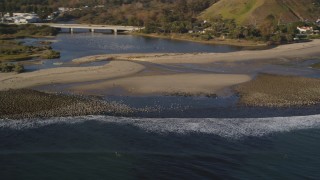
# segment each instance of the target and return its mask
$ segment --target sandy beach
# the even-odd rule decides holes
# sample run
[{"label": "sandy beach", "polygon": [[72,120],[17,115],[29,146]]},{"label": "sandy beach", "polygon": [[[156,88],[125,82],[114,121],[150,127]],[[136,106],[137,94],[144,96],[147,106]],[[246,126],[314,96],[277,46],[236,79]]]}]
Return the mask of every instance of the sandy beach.
[{"label": "sandy beach", "polygon": [[197,95],[224,95],[222,90],[227,87],[237,84],[249,81],[251,77],[247,75],[220,74],[219,74],[175,74],[171,75],[161,75],[149,76],[131,77],[123,78],[112,80],[86,85],[75,86],[73,89],[75,90],[86,91],[92,92],[98,89],[105,90],[105,89],[110,90],[120,88],[124,89],[126,92],[126,94],[136,95],[157,94],[162,94],[169,95],[174,94]]},{"label": "sandy beach", "polygon": [[138,64],[130,62],[117,61],[113,61],[103,66],[89,67],[66,67],[47,69],[37,71],[18,74],[5,74],[1,73],[0,80],[1,85],[0,90],[14,89],[27,88],[36,86],[52,84],[67,83],[82,82],[99,80],[127,76],[141,71],[145,68]]},{"label": "sandy beach", "polygon": [[93,62],[96,61],[109,60],[109,62],[103,66],[83,67],[63,67],[47,69],[19,74],[0,74],[0,90],[27,88],[46,85],[55,85],[73,83],[78,83],[72,86],[71,90],[75,92],[90,93],[94,91],[101,93],[111,91],[120,88],[130,94],[166,94],[177,93],[200,94],[219,94],[222,90],[238,84],[249,81],[253,78],[253,73],[220,73],[212,71],[197,71],[191,68],[187,69],[185,65],[196,64],[206,66],[205,64],[221,62],[226,63],[254,61],[256,62],[277,61],[283,59],[298,59],[313,58],[319,55],[320,40],[315,40],[311,42],[285,45],[266,50],[243,51],[228,53],[175,53],[168,54],[164,53],[160,54],[117,54],[99,55],[81,58],[73,60],[74,64]]}]

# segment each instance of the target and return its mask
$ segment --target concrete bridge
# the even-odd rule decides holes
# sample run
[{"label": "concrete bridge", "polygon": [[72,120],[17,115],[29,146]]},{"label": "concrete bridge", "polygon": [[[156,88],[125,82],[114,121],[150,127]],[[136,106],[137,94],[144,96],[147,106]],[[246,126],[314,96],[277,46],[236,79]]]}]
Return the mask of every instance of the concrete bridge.
[{"label": "concrete bridge", "polygon": [[38,26],[46,25],[52,27],[62,29],[69,29],[70,32],[73,33],[75,29],[86,29],[93,33],[97,30],[110,30],[116,34],[119,32],[129,32],[136,31],[142,29],[142,27],[128,26],[107,25],[99,25],[81,24],[65,24],[47,23],[32,23]]}]

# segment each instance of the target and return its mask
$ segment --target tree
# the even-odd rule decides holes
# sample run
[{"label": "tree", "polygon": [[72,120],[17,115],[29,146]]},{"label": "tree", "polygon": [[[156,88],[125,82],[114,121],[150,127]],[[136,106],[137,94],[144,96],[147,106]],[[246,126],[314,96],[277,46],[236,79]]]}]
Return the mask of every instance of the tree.
[{"label": "tree", "polygon": [[24,66],[20,64],[16,64],[13,69],[14,72],[18,73],[22,73],[24,70]]},{"label": "tree", "polygon": [[146,23],[145,21],[144,27],[145,27],[143,31],[145,33],[151,33],[158,32],[158,27],[159,27],[155,22],[151,21],[147,21]]}]

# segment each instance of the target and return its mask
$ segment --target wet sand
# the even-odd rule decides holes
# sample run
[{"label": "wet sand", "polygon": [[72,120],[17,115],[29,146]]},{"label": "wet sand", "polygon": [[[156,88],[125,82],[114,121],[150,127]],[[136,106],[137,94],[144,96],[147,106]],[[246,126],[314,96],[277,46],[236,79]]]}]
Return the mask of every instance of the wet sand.
[{"label": "wet sand", "polygon": [[259,74],[257,78],[252,81],[238,85],[235,89],[239,94],[241,98],[239,103],[246,106],[263,107],[298,107],[318,105],[320,102],[320,79],[316,78],[309,78],[293,76],[284,76],[265,74]]},{"label": "wet sand", "polygon": [[143,70],[144,66],[134,63],[130,62],[118,61],[113,61],[103,66],[87,67],[63,67],[59,68],[45,69],[37,71],[18,74],[1,74],[0,79],[0,90],[27,88],[43,85],[54,84],[66,83],[83,82],[114,78],[119,77],[127,76],[138,72]]},{"label": "wet sand", "polygon": [[[102,89],[106,90],[120,87],[126,91],[126,94],[133,95],[141,95],[156,94],[173,95],[177,94],[214,96],[215,95],[224,95],[223,89],[227,87],[249,81],[251,80],[251,77],[247,75],[225,74],[201,74],[187,73],[189,74],[181,73],[183,74],[161,75],[148,76],[130,77],[122,78],[118,79],[105,81],[92,84],[78,86],[71,88],[76,91],[80,90],[81,92],[86,91],[92,92],[98,89]],[[101,92],[101,94],[107,93],[109,92]]]}]

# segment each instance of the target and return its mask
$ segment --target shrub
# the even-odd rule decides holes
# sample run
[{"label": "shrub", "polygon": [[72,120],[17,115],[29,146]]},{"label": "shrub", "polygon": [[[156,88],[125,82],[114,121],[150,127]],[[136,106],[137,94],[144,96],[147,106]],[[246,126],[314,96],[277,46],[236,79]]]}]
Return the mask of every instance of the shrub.
[{"label": "shrub", "polygon": [[20,73],[24,71],[24,66],[20,64],[6,63],[1,63],[0,66],[0,72],[5,72],[3,73],[11,72],[15,72]]},{"label": "shrub", "polygon": [[41,58],[48,59],[53,59],[60,58],[60,52],[55,51],[51,50],[49,50],[45,52],[41,57]]},{"label": "shrub", "polygon": [[21,73],[24,71],[24,66],[20,64],[16,64],[14,68],[13,69],[14,72]]},{"label": "shrub", "polygon": [[203,34],[205,35],[201,35],[201,39],[204,40],[206,40],[207,41],[212,39],[213,37],[209,34]]}]

